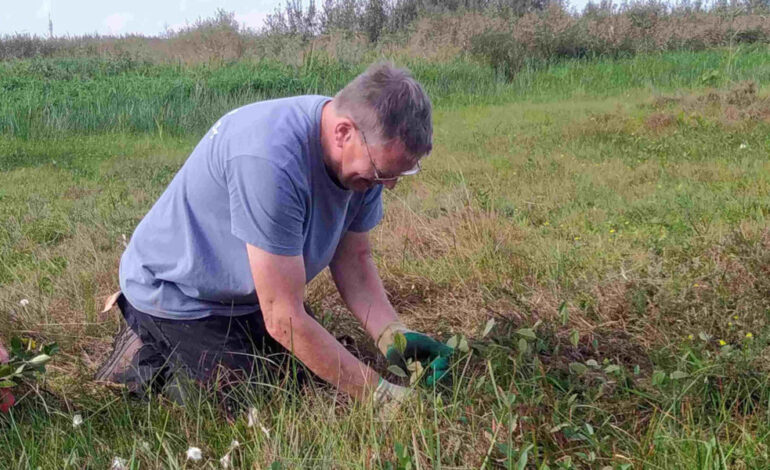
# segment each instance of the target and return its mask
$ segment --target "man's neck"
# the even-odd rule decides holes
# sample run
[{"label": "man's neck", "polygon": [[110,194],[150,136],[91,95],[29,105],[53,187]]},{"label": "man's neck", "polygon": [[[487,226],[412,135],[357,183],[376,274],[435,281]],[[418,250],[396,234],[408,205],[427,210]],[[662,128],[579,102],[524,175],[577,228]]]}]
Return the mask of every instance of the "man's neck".
[{"label": "man's neck", "polygon": [[339,181],[336,175],[340,163],[334,160],[332,151],[334,142],[334,126],[336,122],[336,113],[334,107],[333,100],[323,105],[320,127],[322,156],[323,162],[327,173],[334,183],[339,187],[347,190]]}]

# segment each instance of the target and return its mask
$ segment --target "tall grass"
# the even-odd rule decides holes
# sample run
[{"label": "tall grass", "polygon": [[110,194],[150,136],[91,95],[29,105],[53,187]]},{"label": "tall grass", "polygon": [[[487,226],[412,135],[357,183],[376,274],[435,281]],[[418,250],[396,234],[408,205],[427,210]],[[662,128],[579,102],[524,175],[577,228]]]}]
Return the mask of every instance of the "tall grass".
[{"label": "tall grass", "polygon": [[[39,59],[35,60],[0,63],[0,133],[29,139],[73,133],[89,133],[110,131],[184,134],[202,132],[220,115],[237,106],[264,99],[303,94],[334,94],[366,67],[328,61],[297,68],[272,61],[241,62],[217,66],[202,65],[191,67],[137,63],[127,60],[85,59]],[[465,62],[456,62],[448,64],[421,64],[416,67],[417,74],[439,105],[457,95],[466,93],[484,95],[498,84],[493,71]]]},{"label": "tall grass", "polygon": [[[332,95],[363,70],[365,66],[310,56],[300,68],[266,60],[254,62],[243,61],[220,65],[200,65],[188,67],[137,61],[126,58],[36,59],[0,63],[0,134],[27,139],[35,139],[79,133],[122,132],[182,135],[203,133],[217,118],[232,108],[258,100],[302,94],[321,94]],[[534,62],[516,74],[511,83],[490,67],[465,59],[442,63],[406,59],[400,62],[411,68],[417,79],[425,86],[436,107],[491,103],[525,99],[550,99],[574,96],[605,96],[634,89],[663,90],[709,86],[749,79],[762,83],[770,74],[766,64],[770,54],[764,46],[733,49],[640,55],[624,59],[580,59],[552,62]]]}]

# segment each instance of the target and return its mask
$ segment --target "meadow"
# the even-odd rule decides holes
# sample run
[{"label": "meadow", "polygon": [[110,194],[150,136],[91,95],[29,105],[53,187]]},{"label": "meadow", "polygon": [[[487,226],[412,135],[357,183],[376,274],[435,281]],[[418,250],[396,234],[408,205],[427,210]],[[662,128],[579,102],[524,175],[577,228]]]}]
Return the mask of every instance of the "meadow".
[{"label": "meadow", "polygon": [[[257,413],[226,414],[215,390],[206,390],[186,409],[156,397],[140,402],[90,380],[109,350],[120,321],[116,312],[100,315],[100,301],[117,288],[117,264],[127,238],[211,124],[231,108],[260,99],[306,93],[332,94],[366,66],[310,54],[298,68],[267,60],[191,65],[149,63],[129,58],[40,58],[0,62],[0,332],[61,345],[44,380],[21,390],[19,404],[0,419],[0,468],[109,468],[117,456],[130,468],[221,468],[220,458],[227,454],[234,468],[613,468],[768,468],[770,393],[768,357],[770,302],[770,101],[767,97],[770,52],[765,44],[708,50],[641,54],[625,58],[574,59],[528,64],[510,81],[491,67],[466,58],[443,62],[395,58],[424,84],[435,104],[435,147],[420,176],[405,179],[386,196],[386,218],[373,234],[376,259],[392,301],[406,323],[446,341],[460,334],[453,389],[441,394],[422,389],[392,423],[378,423],[369,407],[353,403],[319,383],[296,395],[279,386],[243,386],[240,400]],[[351,336],[360,355],[385,371],[372,343],[344,309],[326,273],[309,285],[308,300],[332,333]],[[202,462],[186,461],[185,452],[191,445],[203,449]]]}]

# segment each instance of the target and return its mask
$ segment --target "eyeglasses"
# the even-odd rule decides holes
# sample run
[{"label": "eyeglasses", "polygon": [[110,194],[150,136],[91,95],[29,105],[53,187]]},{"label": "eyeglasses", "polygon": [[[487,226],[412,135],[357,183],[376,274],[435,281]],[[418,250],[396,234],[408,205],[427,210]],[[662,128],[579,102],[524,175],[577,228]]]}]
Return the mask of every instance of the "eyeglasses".
[{"label": "eyeglasses", "polygon": [[389,182],[397,181],[400,177],[405,176],[415,175],[421,171],[421,167],[419,159],[414,167],[395,176],[389,177],[382,177],[379,172],[371,156],[364,132],[359,128],[358,129],[364,142],[366,149],[367,154],[372,166],[374,170],[374,176],[373,181],[378,183]]}]

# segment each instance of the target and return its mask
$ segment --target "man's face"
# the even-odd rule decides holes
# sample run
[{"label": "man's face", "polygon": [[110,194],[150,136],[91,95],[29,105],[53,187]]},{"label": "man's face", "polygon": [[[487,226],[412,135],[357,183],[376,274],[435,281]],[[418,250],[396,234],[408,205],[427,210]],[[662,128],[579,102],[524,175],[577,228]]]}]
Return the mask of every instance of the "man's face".
[{"label": "man's face", "polygon": [[348,189],[358,192],[364,192],[381,183],[390,190],[396,186],[398,179],[392,178],[415,167],[416,161],[407,155],[403,143],[399,141],[395,141],[383,146],[378,145],[374,146],[367,144],[365,135],[355,126],[351,124],[348,135],[343,139],[341,162],[338,178],[341,184]]}]

